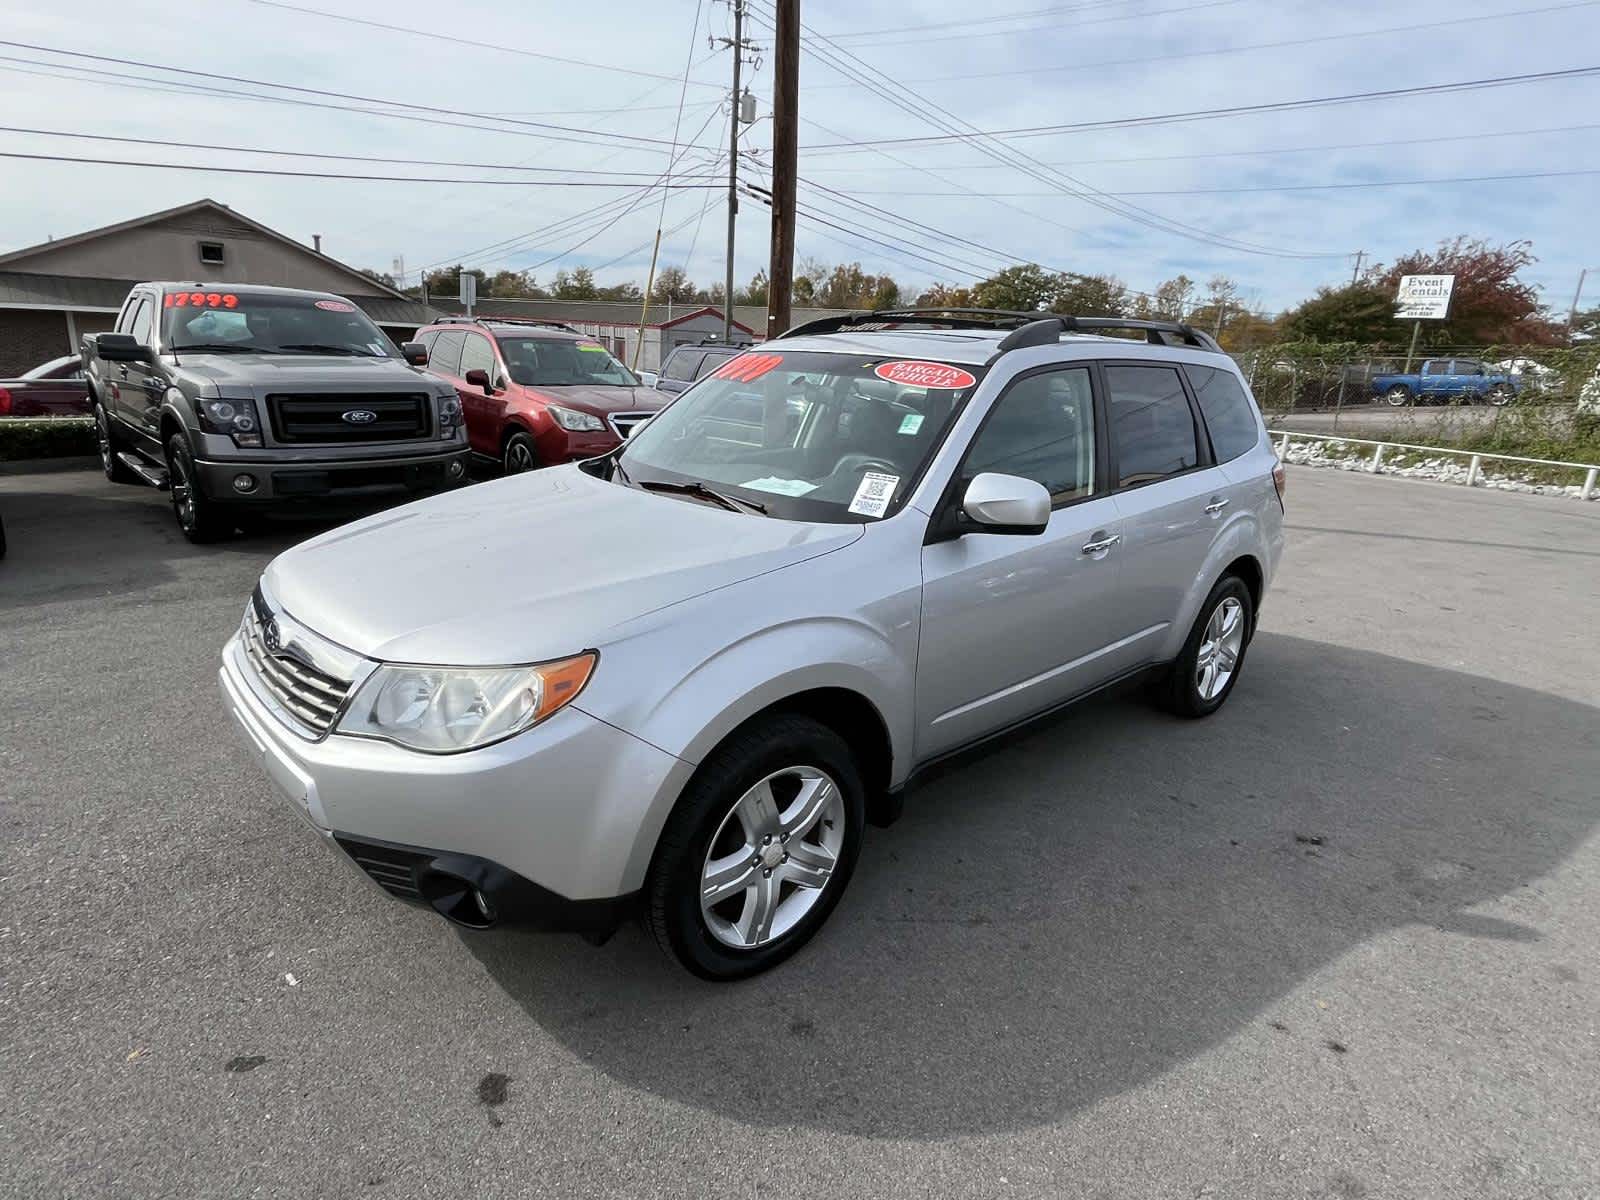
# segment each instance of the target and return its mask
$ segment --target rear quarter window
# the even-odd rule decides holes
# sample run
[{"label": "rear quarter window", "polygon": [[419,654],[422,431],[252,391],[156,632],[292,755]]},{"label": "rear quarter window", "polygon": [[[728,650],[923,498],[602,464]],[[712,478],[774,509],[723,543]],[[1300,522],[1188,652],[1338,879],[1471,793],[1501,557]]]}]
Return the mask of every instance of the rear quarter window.
[{"label": "rear quarter window", "polygon": [[736,356],[740,352],[736,351],[732,353],[723,353],[713,352],[707,353],[695,375],[696,380],[705,377]]},{"label": "rear quarter window", "polygon": [[703,351],[674,351],[669,356],[662,373],[664,378],[676,381],[692,381],[695,377],[695,372],[703,356]]},{"label": "rear quarter window", "polygon": [[1237,458],[1256,446],[1260,436],[1256,410],[1247,392],[1232,373],[1223,369],[1185,364],[1183,368],[1195,393],[1210,436],[1216,460],[1224,462]]}]

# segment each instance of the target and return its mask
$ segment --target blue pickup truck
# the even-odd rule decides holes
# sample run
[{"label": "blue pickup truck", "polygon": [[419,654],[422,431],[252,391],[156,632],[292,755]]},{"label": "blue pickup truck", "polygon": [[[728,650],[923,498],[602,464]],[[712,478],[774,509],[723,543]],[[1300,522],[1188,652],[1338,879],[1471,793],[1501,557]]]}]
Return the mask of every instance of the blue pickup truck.
[{"label": "blue pickup truck", "polygon": [[1514,400],[1521,388],[1521,377],[1513,374],[1496,373],[1478,359],[1425,359],[1418,373],[1377,375],[1370,379],[1370,391],[1393,407],[1400,407],[1417,403],[1487,403],[1500,407]]}]

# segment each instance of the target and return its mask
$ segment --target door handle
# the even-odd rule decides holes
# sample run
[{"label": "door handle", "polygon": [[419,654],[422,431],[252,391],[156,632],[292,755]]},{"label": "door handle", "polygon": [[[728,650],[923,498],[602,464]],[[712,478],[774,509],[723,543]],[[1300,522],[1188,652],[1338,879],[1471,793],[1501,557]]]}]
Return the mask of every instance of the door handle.
[{"label": "door handle", "polygon": [[1229,503],[1229,500],[1225,498],[1217,498],[1205,506],[1205,511],[1210,514],[1214,515],[1221,512]]},{"label": "door handle", "polygon": [[1090,555],[1106,551],[1120,543],[1120,535],[1113,534],[1103,538],[1085,543],[1082,548],[1083,554]]}]

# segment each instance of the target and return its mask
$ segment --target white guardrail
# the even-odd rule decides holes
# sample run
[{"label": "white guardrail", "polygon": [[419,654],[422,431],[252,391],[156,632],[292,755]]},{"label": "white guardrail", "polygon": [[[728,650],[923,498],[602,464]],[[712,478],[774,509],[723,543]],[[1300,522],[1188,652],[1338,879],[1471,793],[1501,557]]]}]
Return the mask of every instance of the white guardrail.
[{"label": "white guardrail", "polygon": [[1471,487],[1478,481],[1483,461],[1489,460],[1586,471],[1580,499],[1589,500],[1595,495],[1600,474],[1600,465],[1556,460],[1549,460],[1454,449],[1449,448],[1355,438],[1347,436],[1316,434],[1269,429],[1269,435],[1275,439],[1278,459],[1284,461],[1290,442],[1296,440],[1369,446],[1375,448],[1366,469],[1370,473],[1379,473],[1386,453],[1390,449],[1417,451],[1431,455],[1447,455],[1470,459],[1465,485]]}]

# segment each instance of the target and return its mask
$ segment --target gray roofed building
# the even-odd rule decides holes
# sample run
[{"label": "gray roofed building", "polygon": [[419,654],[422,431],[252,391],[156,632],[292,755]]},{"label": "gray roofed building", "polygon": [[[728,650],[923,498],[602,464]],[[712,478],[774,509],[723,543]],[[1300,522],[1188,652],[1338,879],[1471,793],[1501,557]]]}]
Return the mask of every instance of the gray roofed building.
[{"label": "gray roofed building", "polygon": [[10,252],[0,254],[0,377],[15,375],[44,361],[76,351],[80,334],[108,330],[129,289],[137,282],[158,279],[287,286],[334,293],[354,301],[399,342],[434,316],[425,305],[343,263],[207,198],[182,206]]}]

